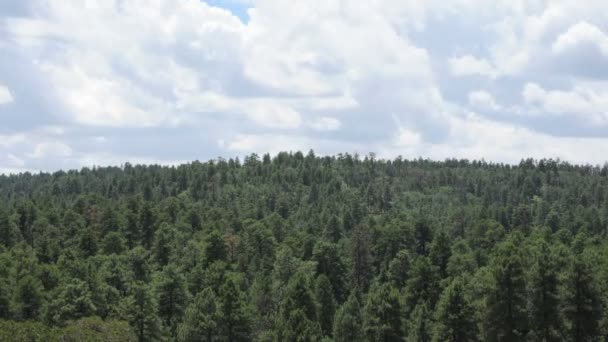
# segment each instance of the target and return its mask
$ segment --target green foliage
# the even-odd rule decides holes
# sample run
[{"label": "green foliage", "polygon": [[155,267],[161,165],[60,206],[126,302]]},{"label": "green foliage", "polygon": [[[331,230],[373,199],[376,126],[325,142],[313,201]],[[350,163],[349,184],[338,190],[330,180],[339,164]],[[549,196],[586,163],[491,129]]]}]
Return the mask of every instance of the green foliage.
[{"label": "green foliage", "polygon": [[398,291],[389,284],[373,285],[368,295],[364,309],[364,322],[363,327],[365,336],[372,341],[401,341],[403,337],[402,317]]},{"label": "green foliage", "polygon": [[176,166],[136,165],[8,176],[0,178],[0,340],[53,341],[89,340],[190,341],[357,341],[379,340],[436,341],[591,341],[608,339],[608,318],[605,314],[608,297],[608,169],[587,165],[573,165],[557,160],[525,160],[517,166],[465,160],[381,160],[372,155],[317,156],[311,151],[246,156],[242,159],[219,159]]},{"label": "green foliage", "polygon": [[464,341],[474,341],[478,340],[478,331],[475,319],[475,311],[465,294],[465,284],[462,278],[456,278],[443,292],[437,305],[435,317],[436,324],[433,336],[433,341],[457,342]]},{"label": "green foliage", "polygon": [[536,259],[530,271],[529,292],[529,305],[531,332],[532,337],[537,340],[546,341],[560,341],[563,332],[560,314],[559,280],[560,281],[557,267],[553,253],[547,243],[542,241],[537,251]]},{"label": "green foliage", "polygon": [[204,341],[207,342],[218,340],[220,333],[218,328],[220,315],[216,296],[212,289],[206,288],[195,296],[194,301],[188,305],[183,322],[179,325],[177,336],[177,341],[192,342]]},{"label": "green foliage", "polygon": [[521,257],[518,250],[513,241],[507,241],[501,248],[492,265],[492,275],[493,287],[487,297],[487,309],[485,321],[487,326],[486,339],[492,341],[510,341],[521,340],[525,338],[528,332],[528,313],[526,309],[526,286],[523,267]]},{"label": "green foliage", "polygon": [[317,317],[320,323],[322,332],[325,336],[332,336],[333,322],[336,309],[335,306],[336,306],[332,287],[330,282],[326,275],[322,274],[317,279],[315,289],[315,297],[318,304]]},{"label": "green foliage", "polygon": [[338,310],[335,315],[333,331],[333,337],[336,342],[356,342],[364,340],[363,331],[363,316],[360,303],[355,294],[352,294],[342,306]]},{"label": "green foliage", "polygon": [[566,320],[568,335],[571,341],[594,341],[599,339],[600,335],[600,323],[603,316],[604,309],[603,300],[599,291],[589,256],[584,255],[579,258],[573,260],[569,268],[566,280],[563,313]]}]

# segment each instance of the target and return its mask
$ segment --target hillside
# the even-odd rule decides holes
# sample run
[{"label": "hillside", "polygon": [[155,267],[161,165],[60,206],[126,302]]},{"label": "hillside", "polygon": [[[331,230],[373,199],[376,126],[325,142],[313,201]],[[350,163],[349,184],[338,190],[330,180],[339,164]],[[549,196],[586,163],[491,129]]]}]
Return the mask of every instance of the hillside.
[{"label": "hillside", "polygon": [[124,340],[231,341],[431,341],[496,341],[545,340],[590,341],[608,337],[606,310],[608,289],[608,167],[581,166],[554,160],[523,160],[518,166],[465,160],[377,160],[372,156],[341,155],[322,158],[301,152],[192,163],[175,167],[130,165],[51,173],[0,176],[0,339],[37,333],[40,341],[72,334],[91,326],[89,340],[118,333]]}]

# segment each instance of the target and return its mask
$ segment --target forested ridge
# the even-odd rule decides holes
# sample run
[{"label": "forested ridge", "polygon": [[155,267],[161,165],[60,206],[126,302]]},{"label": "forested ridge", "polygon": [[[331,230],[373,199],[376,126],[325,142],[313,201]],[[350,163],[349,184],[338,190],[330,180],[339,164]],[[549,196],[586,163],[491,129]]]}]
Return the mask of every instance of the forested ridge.
[{"label": "forested ridge", "polygon": [[173,166],[134,166],[85,168],[78,171],[0,176],[0,340],[38,341],[251,341],[603,341],[608,339],[608,166],[573,165],[559,160],[523,160],[517,165],[461,160],[380,160],[371,155],[314,156],[313,151],[224,159]]}]

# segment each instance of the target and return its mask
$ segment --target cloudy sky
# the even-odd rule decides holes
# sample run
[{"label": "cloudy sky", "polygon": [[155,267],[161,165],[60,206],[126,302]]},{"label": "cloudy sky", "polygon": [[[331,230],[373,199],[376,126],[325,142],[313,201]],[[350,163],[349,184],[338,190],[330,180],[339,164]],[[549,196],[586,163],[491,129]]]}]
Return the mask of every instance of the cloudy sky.
[{"label": "cloudy sky", "polygon": [[285,150],[314,150],[321,155],[343,152],[374,153],[382,157],[468,158],[517,163],[522,157],[559,157],[573,162],[603,164],[608,158],[608,1],[596,0],[425,0],[213,0],[26,0],[0,1],[0,173],[134,163],[171,163]]}]

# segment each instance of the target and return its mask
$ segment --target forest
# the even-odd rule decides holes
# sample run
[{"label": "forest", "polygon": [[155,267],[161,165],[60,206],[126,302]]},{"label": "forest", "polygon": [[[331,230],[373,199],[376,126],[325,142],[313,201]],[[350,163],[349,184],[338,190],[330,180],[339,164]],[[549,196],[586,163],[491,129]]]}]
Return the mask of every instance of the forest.
[{"label": "forest", "polygon": [[556,159],[525,159],[516,165],[469,160],[379,159],[374,154],[319,156],[312,151],[257,155],[170,166],[125,164],[119,167],[95,167],[49,173],[0,175],[0,341],[506,341],[608,341],[608,166],[576,165]]}]

